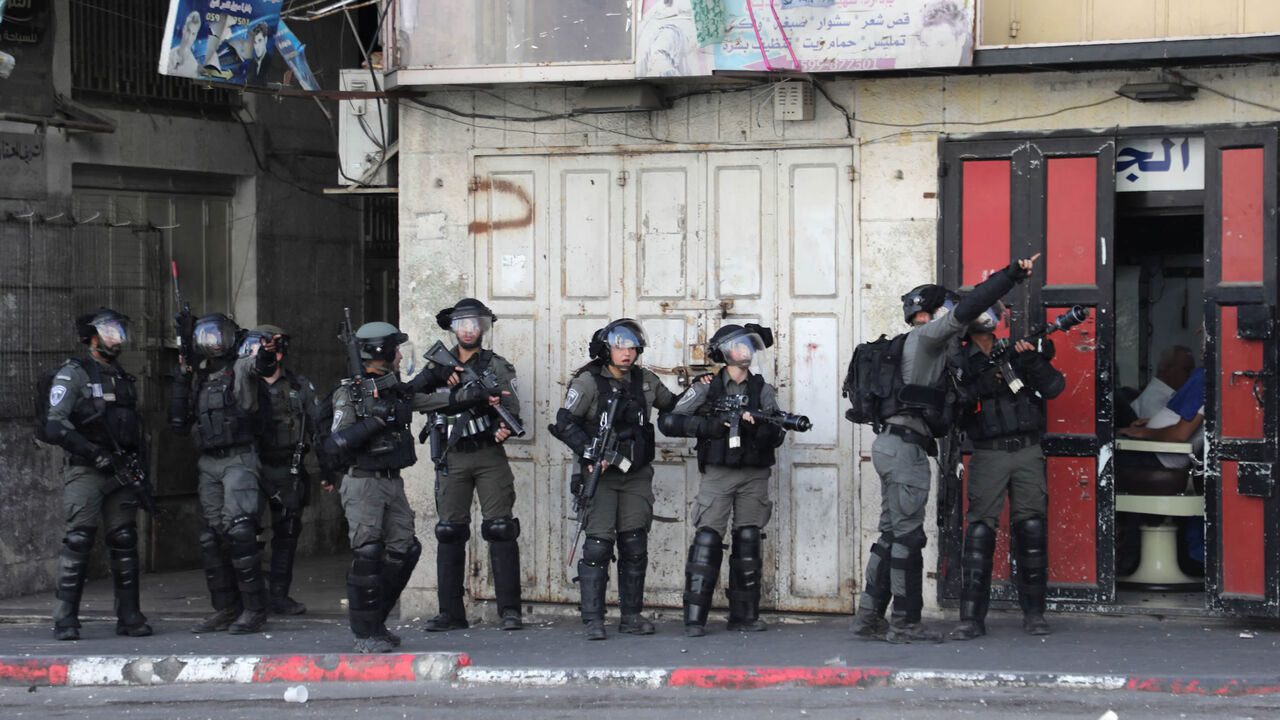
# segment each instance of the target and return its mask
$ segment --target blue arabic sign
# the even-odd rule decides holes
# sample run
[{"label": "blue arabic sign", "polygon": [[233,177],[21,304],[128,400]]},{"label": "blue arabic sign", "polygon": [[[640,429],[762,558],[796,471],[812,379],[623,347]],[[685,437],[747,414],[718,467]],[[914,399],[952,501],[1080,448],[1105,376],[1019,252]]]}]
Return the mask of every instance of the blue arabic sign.
[{"label": "blue arabic sign", "polygon": [[1203,137],[1175,136],[1128,139],[1118,143],[1116,157],[1116,188],[1117,192],[1134,191],[1196,190],[1204,188],[1204,142]]}]

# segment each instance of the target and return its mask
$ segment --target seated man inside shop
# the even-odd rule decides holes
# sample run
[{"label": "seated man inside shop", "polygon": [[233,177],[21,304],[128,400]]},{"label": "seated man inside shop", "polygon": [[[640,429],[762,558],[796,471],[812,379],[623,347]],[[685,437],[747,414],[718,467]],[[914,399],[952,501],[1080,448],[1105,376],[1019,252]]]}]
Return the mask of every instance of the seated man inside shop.
[{"label": "seated man inside shop", "polygon": [[[1117,450],[1116,463],[1119,472],[1128,467],[1183,469],[1191,467],[1192,456],[1201,456],[1204,446],[1204,370],[1202,366],[1193,370],[1188,378],[1163,407],[1149,419],[1142,419],[1118,431],[1119,435],[1150,441],[1192,444],[1192,453],[1141,452],[1130,450]],[[1136,569],[1140,555],[1140,541],[1137,529],[1138,516],[1121,512],[1117,517],[1117,575],[1129,575]],[[1188,522],[1182,518],[1185,525],[1179,532],[1180,546],[1179,555],[1192,563],[1183,571],[1190,575],[1203,573],[1204,552],[1203,521]]]},{"label": "seated man inside shop", "polygon": [[1130,405],[1137,418],[1151,419],[1163,409],[1174,394],[1190,377],[1197,365],[1191,349],[1182,345],[1173,345],[1162,350],[1157,361],[1156,375]]}]

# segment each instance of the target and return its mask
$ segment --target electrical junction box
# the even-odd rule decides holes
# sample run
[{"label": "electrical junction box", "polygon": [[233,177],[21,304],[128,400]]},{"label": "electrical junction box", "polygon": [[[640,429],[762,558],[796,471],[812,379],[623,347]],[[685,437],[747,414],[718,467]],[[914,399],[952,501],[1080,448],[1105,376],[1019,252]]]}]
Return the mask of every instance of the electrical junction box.
[{"label": "electrical junction box", "polygon": [[774,120],[812,120],[814,116],[814,89],[811,83],[805,82],[783,82],[775,85],[774,92]]},{"label": "electrical junction box", "polygon": [[[340,100],[338,104],[339,155],[340,169],[338,181],[340,185],[386,186],[388,178],[388,166],[382,163],[393,140],[388,130],[390,117],[386,99],[359,98]],[[358,68],[340,70],[340,89],[345,92],[375,92],[382,90],[382,79],[379,71]]]}]

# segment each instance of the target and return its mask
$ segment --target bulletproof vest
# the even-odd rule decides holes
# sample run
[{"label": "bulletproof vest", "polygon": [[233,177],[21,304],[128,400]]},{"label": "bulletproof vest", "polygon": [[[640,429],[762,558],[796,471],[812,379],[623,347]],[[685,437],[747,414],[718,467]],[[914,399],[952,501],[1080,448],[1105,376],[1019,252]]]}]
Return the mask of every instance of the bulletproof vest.
[{"label": "bulletproof vest", "polygon": [[203,450],[217,449],[254,443],[261,429],[254,414],[240,407],[235,394],[235,364],[227,361],[222,368],[200,373],[196,399],[195,429],[198,447]]},{"label": "bulletproof vest", "polygon": [[927,385],[909,384],[904,381],[900,368],[891,374],[892,385],[880,404],[880,416],[883,421],[896,415],[916,416],[922,419],[934,437],[942,437],[949,432],[955,421],[955,411],[958,398],[953,379],[955,369],[953,365],[954,359],[949,357],[947,368],[934,383]]},{"label": "bulletproof vest", "polygon": [[[970,404],[960,416],[961,427],[971,439],[981,440],[1043,432],[1045,426],[1042,400],[1031,387],[1025,385],[1017,394],[1011,392],[1006,381],[999,374],[999,367],[990,364],[986,354],[974,345],[969,347],[965,355],[965,385],[974,397]],[[1010,359],[1011,367],[1023,378],[1020,359],[1016,356]]]},{"label": "bulletproof vest", "polygon": [[[699,438],[695,446],[700,472],[705,472],[706,465],[715,465],[733,467],[772,467],[775,462],[774,448],[755,441],[755,434],[748,423],[742,421],[740,431],[745,430],[740,437],[741,443],[739,448],[729,448],[729,437],[715,438]],[[760,397],[765,383],[761,375],[751,374],[747,382],[747,410],[762,410]],[[711,408],[726,395],[725,382],[718,376],[711,382],[703,407]]]},{"label": "bulletproof vest", "polygon": [[[449,428],[451,438],[456,431],[458,438],[471,438],[482,434],[489,439],[493,439],[491,414],[493,413],[487,405],[481,408],[475,408],[467,412],[450,415],[446,415],[446,423]],[[476,353],[472,366],[477,374],[482,374],[487,370],[494,355],[492,351],[481,349]],[[462,422],[461,428],[454,430],[455,424]]]},{"label": "bulletproof vest", "polygon": [[384,427],[369,440],[356,456],[354,466],[362,470],[373,471],[401,469],[413,465],[416,461],[414,438],[410,425],[412,415],[411,390],[403,389],[395,375],[388,374],[379,377],[375,380],[381,400],[393,402],[394,407],[392,416]]},{"label": "bulletproof vest", "polygon": [[135,450],[142,445],[142,428],[141,417],[137,409],[137,397],[133,378],[117,365],[112,365],[110,373],[103,373],[102,366],[90,356],[71,360],[89,375],[91,395],[90,399],[78,398],[71,414],[71,422],[86,439],[102,448],[112,448],[118,444],[122,450]]},{"label": "bulletproof vest", "polygon": [[296,375],[286,370],[282,379],[286,381],[267,385],[263,380],[271,407],[271,424],[262,437],[260,456],[264,462],[277,463],[290,459],[296,445],[302,438],[302,425],[300,421],[305,410],[302,403],[301,390],[302,386]]},{"label": "bulletproof vest", "polygon": [[[655,432],[649,418],[648,404],[644,392],[643,370],[633,367],[630,371],[629,383],[624,391],[625,403],[620,406],[613,425],[619,441],[619,450],[632,461],[632,470],[652,462],[656,455]],[[599,373],[593,373],[597,388],[597,418],[607,410],[608,400],[612,387],[609,380]]]}]

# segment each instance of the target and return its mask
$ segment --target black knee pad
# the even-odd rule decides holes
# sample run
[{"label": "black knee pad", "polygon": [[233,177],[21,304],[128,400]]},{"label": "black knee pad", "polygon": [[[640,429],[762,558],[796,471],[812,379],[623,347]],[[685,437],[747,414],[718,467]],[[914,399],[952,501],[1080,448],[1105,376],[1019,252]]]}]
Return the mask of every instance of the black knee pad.
[{"label": "black knee pad", "polygon": [[412,537],[409,545],[404,553],[389,553],[388,556],[395,556],[396,560],[411,565],[416,565],[422,553],[422,546],[418,538]]},{"label": "black knee pad", "polygon": [[109,531],[105,537],[106,544],[109,548],[117,550],[131,550],[136,548],[137,542],[137,536],[135,524],[130,523]]},{"label": "black knee pad", "polygon": [[435,534],[438,541],[443,544],[464,543],[468,541],[471,535],[470,531],[470,527],[468,523],[448,523],[441,521],[436,524],[435,529]]},{"label": "black knee pad", "polygon": [[228,539],[233,546],[245,547],[256,544],[258,531],[256,518],[244,514],[233,519],[226,533]]},{"label": "black knee pad", "polygon": [[764,535],[760,528],[756,526],[744,526],[733,529],[733,540],[735,547],[741,545],[744,547],[756,547],[758,548]]},{"label": "black knee pad", "polygon": [[893,540],[894,544],[900,544],[914,551],[920,551],[927,545],[927,537],[922,527],[913,530],[903,535],[895,535]]},{"label": "black knee pad", "polygon": [[351,574],[357,576],[369,576],[379,574],[385,549],[384,543],[375,541],[358,547],[352,550],[353,557]]},{"label": "black knee pad", "polygon": [[483,521],[481,526],[482,538],[487,542],[514,541],[520,536],[520,524],[518,518],[495,518]]},{"label": "black knee pad", "polygon": [[95,528],[87,527],[77,527],[71,529],[64,538],[63,542],[66,547],[73,552],[78,553],[87,553],[92,549],[95,532]]},{"label": "black knee pad", "polygon": [[988,557],[994,554],[997,536],[996,531],[983,522],[975,522],[968,525],[965,532],[964,543],[966,550],[972,548]]},{"label": "black knee pad", "polygon": [[584,541],[581,560],[588,565],[595,567],[606,567],[612,558],[613,548],[613,543],[606,539],[589,536]]},{"label": "black knee pad", "polygon": [[631,561],[638,561],[647,557],[647,530],[637,529],[619,533],[617,542],[619,557],[624,560]]},{"label": "black knee pad", "polygon": [[723,548],[723,539],[720,533],[710,528],[702,527],[696,532],[692,544],[696,546],[712,548],[717,547]]},{"label": "black knee pad", "polygon": [[1016,523],[1013,527],[1015,534],[1022,538],[1026,538],[1027,541],[1039,541],[1043,542],[1047,537],[1047,524],[1044,517],[1033,517]]}]

